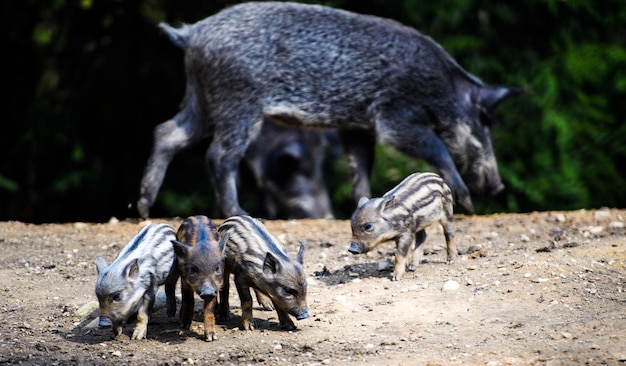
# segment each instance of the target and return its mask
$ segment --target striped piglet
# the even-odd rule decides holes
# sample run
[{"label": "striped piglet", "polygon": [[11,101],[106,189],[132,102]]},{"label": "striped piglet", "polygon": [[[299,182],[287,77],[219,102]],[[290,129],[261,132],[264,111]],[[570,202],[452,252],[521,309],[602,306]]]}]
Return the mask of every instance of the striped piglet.
[{"label": "striped piglet", "polygon": [[291,330],[297,328],[289,316],[290,314],[300,320],[309,317],[306,300],[307,290],[306,276],[303,269],[303,263],[304,245],[301,245],[295,261],[290,259],[277,239],[269,233],[260,221],[248,216],[243,215],[227,218],[218,229],[222,236],[230,234],[225,251],[225,271],[224,284],[220,296],[220,313],[225,319],[228,315],[229,307],[228,299],[229,289],[229,274],[233,273],[236,287],[241,301],[242,315],[242,327],[246,330],[253,330],[252,303],[250,288],[254,288],[271,299],[278,316],[281,327]]},{"label": "striped piglet", "polygon": [[224,278],[224,243],[228,238],[228,234],[220,239],[217,229],[212,220],[205,216],[199,215],[186,218],[180,226],[176,234],[177,240],[173,241],[176,256],[181,277],[182,301],[180,315],[182,329],[190,329],[194,312],[194,292],[204,300],[203,316],[204,326],[204,340],[209,341],[216,340],[215,331],[215,312],[219,291],[222,287]]},{"label": "striped piglet", "polygon": [[148,321],[155,301],[157,290],[160,285],[165,284],[167,311],[168,316],[174,316],[176,311],[175,286],[179,275],[175,260],[175,255],[172,243],[176,238],[175,231],[171,226],[164,224],[150,224],[142,228],[138,233],[120,252],[109,266],[101,256],[96,259],[96,264],[98,276],[96,283],[95,290],[100,306],[100,326],[108,326],[111,321],[114,337],[119,338],[122,334],[123,326],[130,317],[136,314],[137,322],[131,339],[141,339],[146,338]]},{"label": "striped piglet", "polygon": [[[447,246],[447,259],[449,264],[456,258],[457,252],[454,240],[453,211],[453,197],[450,189],[441,177],[433,173],[414,173],[406,178],[399,184],[380,198],[368,199],[364,197],[360,199],[358,206],[351,218],[352,240],[349,251],[354,254],[368,253],[381,243],[388,241],[396,241],[395,264],[391,280],[400,280],[406,269],[413,272],[421,260],[423,253],[422,245],[426,237],[425,228],[437,222],[442,225]],[[411,262],[407,263],[407,254],[413,254]]]}]

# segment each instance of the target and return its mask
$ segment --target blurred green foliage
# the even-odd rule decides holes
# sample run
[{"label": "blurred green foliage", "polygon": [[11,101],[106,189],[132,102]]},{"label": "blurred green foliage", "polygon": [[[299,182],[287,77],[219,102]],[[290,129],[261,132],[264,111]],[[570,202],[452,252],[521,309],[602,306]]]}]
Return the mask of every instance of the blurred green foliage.
[{"label": "blurred green foliage", "polygon": [[[5,49],[3,56],[7,90],[2,100],[5,113],[0,134],[0,219],[39,222],[83,220],[96,221],[137,216],[133,206],[138,196],[139,183],[152,143],[152,127],[176,114],[184,90],[183,55],[154,26],[162,20],[175,25],[195,22],[237,1],[180,2],[159,0],[103,2],[84,0],[79,2],[25,0],[0,4],[0,33]],[[334,0],[321,3],[358,12],[392,18],[420,30],[440,43],[462,66],[488,83],[524,87],[526,94],[506,102],[498,108],[501,119],[492,129],[494,147],[507,190],[495,197],[474,199],[478,213],[571,209],[626,206],[626,3],[622,0],[536,0],[509,2],[482,0],[444,0],[437,2],[418,0]],[[203,162],[206,145],[200,144],[178,155],[171,164],[152,215],[156,217],[215,212],[212,188]],[[387,147],[378,146],[372,193],[379,196],[409,173],[430,168]],[[351,209],[349,181],[342,158],[328,160],[326,176],[338,217],[348,217]],[[242,206],[255,208],[259,201],[244,172],[242,188]]]}]

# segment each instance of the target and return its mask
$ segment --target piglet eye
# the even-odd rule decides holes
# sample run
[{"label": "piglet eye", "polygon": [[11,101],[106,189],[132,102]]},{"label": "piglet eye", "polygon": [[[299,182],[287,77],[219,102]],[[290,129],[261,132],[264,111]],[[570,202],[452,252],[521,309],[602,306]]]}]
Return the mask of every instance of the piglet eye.
[{"label": "piglet eye", "polygon": [[215,272],[216,274],[220,274],[222,271],[220,266],[216,266],[215,268]]},{"label": "piglet eye", "polygon": [[110,300],[116,302],[122,301],[121,300],[121,291],[117,291],[110,294]]},{"label": "piglet eye", "polygon": [[289,295],[296,297],[297,297],[298,293],[297,290],[296,290],[292,288],[286,288],[284,289],[286,294]]},{"label": "piglet eye", "polygon": [[190,265],[187,269],[188,275],[197,275],[198,273],[199,272],[197,267],[196,266]]},{"label": "piglet eye", "polygon": [[366,223],[362,225],[362,230],[366,232],[369,232],[373,230],[373,224],[371,223]]}]

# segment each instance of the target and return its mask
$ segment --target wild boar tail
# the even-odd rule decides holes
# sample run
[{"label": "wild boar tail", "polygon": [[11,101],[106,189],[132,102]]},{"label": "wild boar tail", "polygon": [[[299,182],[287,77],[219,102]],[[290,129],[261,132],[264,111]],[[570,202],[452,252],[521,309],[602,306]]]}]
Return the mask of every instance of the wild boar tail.
[{"label": "wild boar tail", "polygon": [[169,38],[172,43],[177,46],[184,49],[190,46],[188,42],[189,38],[189,27],[186,25],[184,25],[180,28],[175,28],[164,22],[161,22],[158,26]]}]

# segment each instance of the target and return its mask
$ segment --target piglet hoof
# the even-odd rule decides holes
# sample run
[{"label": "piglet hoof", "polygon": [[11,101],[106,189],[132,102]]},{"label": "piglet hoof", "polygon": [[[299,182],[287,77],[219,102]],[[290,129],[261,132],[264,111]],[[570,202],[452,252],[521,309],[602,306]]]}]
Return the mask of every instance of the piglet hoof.
[{"label": "piglet hoof", "polygon": [[132,335],[131,340],[136,340],[145,339],[147,335],[147,323],[146,325],[142,324],[138,324],[135,328]]},{"label": "piglet hoof", "polygon": [[417,266],[413,264],[409,264],[411,265],[408,265],[406,269],[408,269],[406,270],[412,272],[416,271],[417,267]]},{"label": "piglet hoof", "polygon": [[273,311],[274,309],[272,302],[268,299],[267,298],[262,301],[260,301],[260,304],[264,311]]},{"label": "piglet hoof", "polygon": [[211,342],[216,340],[217,338],[214,332],[208,332],[210,333],[205,333],[205,337],[204,337],[206,342]]},{"label": "piglet hoof", "polygon": [[397,274],[393,274],[391,278],[392,281],[398,281],[402,278],[402,274],[398,273]]},{"label": "piglet hoof", "polygon": [[255,329],[255,328],[251,321],[250,323],[246,324],[243,324],[241,328],[243,330],[250,331],[254,331]]},{"label": "piglet hoof", "polygon": [[116,335],[114,334],[112,339],[118,341],[125,341],[129,340],[129,338],[128,336],[124,334],[120,334]]}]

